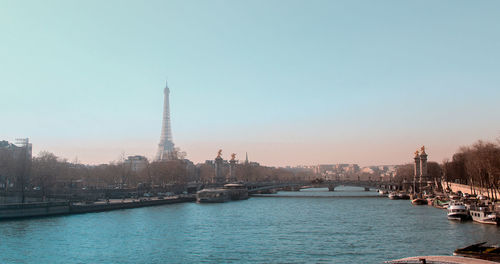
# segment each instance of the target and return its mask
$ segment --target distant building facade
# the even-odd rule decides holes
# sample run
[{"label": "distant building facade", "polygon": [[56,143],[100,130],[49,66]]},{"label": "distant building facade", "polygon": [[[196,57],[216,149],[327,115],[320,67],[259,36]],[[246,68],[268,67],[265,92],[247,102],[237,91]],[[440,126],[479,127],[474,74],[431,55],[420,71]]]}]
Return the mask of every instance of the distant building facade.
[{"label": "distant building facade", "polygon": [[143,170],[147,168],[148,163],[148,159],[146,157],[138,155],[134,155],[136,156],[128,156],[128,157],[124,162],[127,168],[134,172],[138,172]]},{"label": "distant building facade", "polygon": [[360,168],[357,164],[321,164],[312,167],[313,173],[325,180],[347,180],[351,179],[351,175],[355,173],[359,172]]},{"label": "distant building facade", "polygon": [[0,151],[5,151],[9,153],[15,158],[20,158],[24,155],[29,160],[33,159],[32,158],[32,145],[33,144],[29,143],[29,139],[21,139],[19,143],[15,144],[9,142],[4,140],[0,141]]},{"label": "distant building facade", "polygon": [[32,145],[29,141],[29,139],[19,139],[17,143],[14,144],[4,140],[0,141],[0,189],[19,188],[26,187],[29,182],[30,166],[32,158]]}]

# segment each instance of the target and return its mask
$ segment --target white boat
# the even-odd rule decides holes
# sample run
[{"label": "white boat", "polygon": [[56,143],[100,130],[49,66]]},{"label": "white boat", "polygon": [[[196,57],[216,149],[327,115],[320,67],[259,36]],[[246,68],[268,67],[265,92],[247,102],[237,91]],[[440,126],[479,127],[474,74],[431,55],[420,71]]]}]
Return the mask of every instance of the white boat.
[{"label": "white boat", "polygon": [[388,191],[386,190],[380,190],[378,191],[380,196],[387,196],[388,195]]},{"label": "white boat", "polygon": [[467,209],[466,209],[465,205],[461,202],[456,201],[452,201],[449,205],[447,209],[448,213],[447,215],[449,220],[466,220],[468,217]]},{"label": "white boat", "polygon": [[400,198],[399,194],[395,192],[391,192],[388,196],[389,199],[395,200],[400,199]]},{"label": "white boat", "polygon": [[490,224],[499,225],[500,223],[500,217],[497,217],[496,213],[490,211],[488,207],[474,207],[476,208],[471,208],[470,213],[471,216],[473,221],[485,224]]},{"label": "white boat", "polygon": [[401,199],[406,200],[410,199],[410,196],[406,193],[400,193],[398,195],[400,200]]}]

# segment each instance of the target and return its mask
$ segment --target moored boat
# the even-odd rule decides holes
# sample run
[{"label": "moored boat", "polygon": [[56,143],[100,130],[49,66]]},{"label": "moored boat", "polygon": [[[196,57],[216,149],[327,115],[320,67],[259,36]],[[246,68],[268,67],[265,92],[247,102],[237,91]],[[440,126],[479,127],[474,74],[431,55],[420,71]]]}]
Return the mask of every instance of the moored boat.
[{"label": "moored boat", "polygon": [[447,209],[448,205],[449,205],[449,201],[438,199],[440,198],[435,198],[433,202],[433,206],[440,209]]},{"label": "moored boat", "polygon": [[426,199],[420,198],[417,198],[413,199],[411,203],[414,205],[427,205],[428,203]]},{"label": "moored boat", "polygon": [[464,204],[460,202],[456,201],[452,201],[448,207],[447,210],[447,215],[448,219],[453,220],[458,220],[460,221],[468,219],[469,215],[468,216],[467,210]]},{"label": "moored boat", "polygon": [[196,201],[199,203],[222,203],[231,200],[231,196],[230,195],[229,190],[220,188],[215,188],[211,189],[203,189],[197,192],[196,195]]},{"label": "moored boat", "polygon": [[385,263],[396,264],[416,264],[429,263],[436,264],[494,264],[498,262],[496,262],[485,260],[465,257],[453,256],[417,256],[413,257],[409,257],[401,259],[393,260],[389,261],[385,261]]},{"label": "moored boat", "polygon": [[230,199],[233,200],[244,200],[249,198],[248,194],[248,190],[246,186],[242,184],[236,183],[232,183],[228,184],[225,184],[223,188],[229,190]]},{"label": "moored boat", "polygon": [[400,198],[399,194],[395,192],[391,192],[388,196],[388,198],[392,200],[396,200],[400,199]]},{"label": "moored boat", "polygon": [[196,193],[196,198],[198,203],[218,203],[225,202],[231,200],[243,200],[249,198],[248,194],[248,190],[246,186],[242,184],[236,183],[232,183],[228,184],[225,184],[223,188],[216,188],[202,189]]},{"label": "moored boat", "polygon": [[500,247],[496,246],[485,246],[486,242],[484,242],[462,248],[456,249],[453,253],[454,256],[420,256],[410,257],[388,261],[383,262],[385,263],[394,264],[420,264],[424,263],[445,264],[492,264],[500,262]]},{"label": "moored boat", "polygon": [[380,196],[388,196],[388,191],[386,190],[379,190],[378,192]]},{"label": "moored boat", "polygon": [[480,206],[476,206],[478,207],[471,207],[470,211],[470,215],[471,215],[473,221],[484,224],[488,224],[499,225],[500,223],[500,217],[497,217],[496,213],[491,211],[488,207]]},{"label": "moored boat", "polygon": [[462,248],[456,249],[453,254],[454,255],[465,257],[473,258],[477,258],[486,260],[495,261],[497,262],[500,261],[500,247],[496,246],[485,246],[486,242],[482,242],[482,243],[475,244]]},{"label": "moored boat", "polygon": [[408,200],[410,199],[410,196],[406,193],[400,193],[398,194],[399,198],[399,199]]}]

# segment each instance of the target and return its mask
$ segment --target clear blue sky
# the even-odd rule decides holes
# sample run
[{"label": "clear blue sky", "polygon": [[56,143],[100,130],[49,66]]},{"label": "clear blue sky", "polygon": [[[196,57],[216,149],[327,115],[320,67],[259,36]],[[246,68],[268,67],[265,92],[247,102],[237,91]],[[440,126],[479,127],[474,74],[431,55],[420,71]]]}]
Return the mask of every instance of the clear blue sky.
[{"label": "clear blue sky", "polygon": [[241,160],[247,150],[251,159],[270,165],[286,165],[346,162],[364,164],[395,164],[409,162],[415,149],[425,143],[431,160],[439,161],[452,155],[459,146],[472,143],[478,139],[493,140],[500,136],[500,1],[355,1],[277,1],[12,1],[0,0],[0,139],[13,140],[17,137],[30,137],[36,153],[44,149],[71,160],[76,157],[84,163],[102,163],[118,159],[121,153],[153,156],[160,135],[163,88],[167,78],[171,91],[171,111],[174,141],[195,162],[213,158],[221,147],[226,158],[234,151]]}]

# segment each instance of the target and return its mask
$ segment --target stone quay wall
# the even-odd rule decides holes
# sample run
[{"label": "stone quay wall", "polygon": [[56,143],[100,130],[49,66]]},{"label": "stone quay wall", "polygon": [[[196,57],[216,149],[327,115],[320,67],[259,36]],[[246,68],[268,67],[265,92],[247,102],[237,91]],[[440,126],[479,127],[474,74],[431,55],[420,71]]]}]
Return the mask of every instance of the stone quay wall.
[{"label": "stone quay wall", "polygon": [[68,214],[70,210],[69,202],[42,202],[40,203],[12,204],[0,205],[0,219],[20,218],[29,217],[46,216],[53,215]]}]

